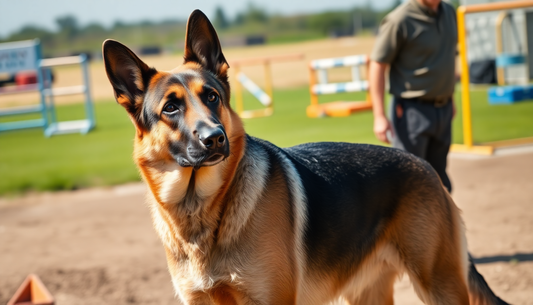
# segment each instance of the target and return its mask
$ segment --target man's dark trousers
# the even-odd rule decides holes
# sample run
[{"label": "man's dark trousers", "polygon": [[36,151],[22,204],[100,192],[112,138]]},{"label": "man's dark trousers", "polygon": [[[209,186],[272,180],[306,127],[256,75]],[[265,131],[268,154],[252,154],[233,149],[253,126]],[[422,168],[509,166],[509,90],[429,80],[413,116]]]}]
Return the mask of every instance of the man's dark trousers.
[{"label": "man's dark trousers", "polygon": [[392,123],[395,135],[392,142],[394,147],[410,152],[417,156],[422,158],[429,162],[439,175],[443,184],[451,194],[452,187],[451,183],[446,173],[447,155],[451,144],[451,124],[453,116],[453,106],[450,99],[445,105],[437,106],[428,102],[422,101],[415,99],[406,99],[394,97],[391,107],[391,115]]}]

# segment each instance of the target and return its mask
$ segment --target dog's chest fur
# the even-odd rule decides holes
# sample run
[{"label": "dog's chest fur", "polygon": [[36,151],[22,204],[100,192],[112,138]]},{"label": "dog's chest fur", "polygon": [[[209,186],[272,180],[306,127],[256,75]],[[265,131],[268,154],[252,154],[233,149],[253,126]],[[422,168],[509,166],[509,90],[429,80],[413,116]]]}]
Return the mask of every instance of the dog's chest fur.
[{"label": "dog's chest fur", "polygon": [[[173,269],[169,264],[173,278],[174,285],[181,288],[185,286],[191,289],[205,291],[220,283],[229,283],[238,284],[240,276],[238,270],[243,270],[242,265],[247,263],[237,249],[243,249],[235,246],[239,241],[243,231],[257,203],[265,190],[265,185],[269,170],[268,159],[265,152],[252,145],[248,146],[226,193],[222,200],[213,195],[205,196],[200,190],[210,188],[202,184],[210,183],[209,179],[201,179],[206,175],[200,175],[185,188],[181,185],[175,185],[178,190],[186,189],[186,194],[169,196],[169,198],[183,198],[175,203],[168,203],[162,206],[154,197],[151,201],[152,213],[154,225],[167,251],[167,257],[176,263]],[[217,209],[217,214],[222,216],[213,220],[207,216],[213,213],[212,209]],[[206,168],[213,173],[218,172],[211,168]],[[186,183],[186,181],[174,181],[174,183]],[[167,182],[161,182],[168,188]],[[152,193],[152,197],[160,196]],[[221,164],[216,166],[225,166]]]}]

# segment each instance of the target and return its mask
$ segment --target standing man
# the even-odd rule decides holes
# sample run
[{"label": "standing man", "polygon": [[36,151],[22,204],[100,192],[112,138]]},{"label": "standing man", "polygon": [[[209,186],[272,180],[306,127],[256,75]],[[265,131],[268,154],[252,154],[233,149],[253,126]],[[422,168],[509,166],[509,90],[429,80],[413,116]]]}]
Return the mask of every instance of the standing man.
[{"label": "standing man", "polygon": [[[370,92],[374,108],[374,133],[379,140],[388,143],[392,140],[393,146],[410,152],[428,161],[439,175],[445,187],[451,192],[451,184],[446,172],[447,156],[451,143],[451,123],[455,110],[452,97],[455,85],[455,63],[457,36],[456,14],[452,6],[440,0],[407,0],[383,19],[371,57],[370,70]],[[390,111],[391,123],[387,118],[384,108],[385,71],[389,68],[390,93],[394,96]]]}]

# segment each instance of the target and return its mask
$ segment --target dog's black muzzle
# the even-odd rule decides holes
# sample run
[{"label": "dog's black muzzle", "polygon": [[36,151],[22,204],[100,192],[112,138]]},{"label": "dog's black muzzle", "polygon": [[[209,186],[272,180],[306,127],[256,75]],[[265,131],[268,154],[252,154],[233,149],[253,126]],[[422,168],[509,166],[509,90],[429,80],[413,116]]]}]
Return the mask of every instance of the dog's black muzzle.
[{"label": "dog's black muzzle", "polygon": [[224,131],[220,125],[216,126],[215,128],[211,128],[204,125],[204,126],[200,127],[197,132],[199,141],[204,148],[209,151],[215,152],[219,151],[224,148],[226,142],[226,136]]},{"label": "dog's black muzzle", "polygon": [[186,167],[191,166],[197,168],[215,165],[219,163],[229,156],[229,145],[226,133],[222,125],[210,126],[204,123],[199,123],[190,140],[187,146],[185,154],[178,156],[177,161],[180,165]]}]

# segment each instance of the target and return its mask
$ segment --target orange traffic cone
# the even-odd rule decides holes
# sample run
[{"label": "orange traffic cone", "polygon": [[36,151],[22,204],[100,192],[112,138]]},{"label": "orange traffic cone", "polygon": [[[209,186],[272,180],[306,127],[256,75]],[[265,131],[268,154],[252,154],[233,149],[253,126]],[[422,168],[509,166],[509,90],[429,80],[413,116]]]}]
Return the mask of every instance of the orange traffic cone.
[{"label": "orange traffic cone", "polygon": [[7,304],[8,305],[54,305],[54,300],[52,296],[37,275],[31,274],[30,273],[24,281]]}]

